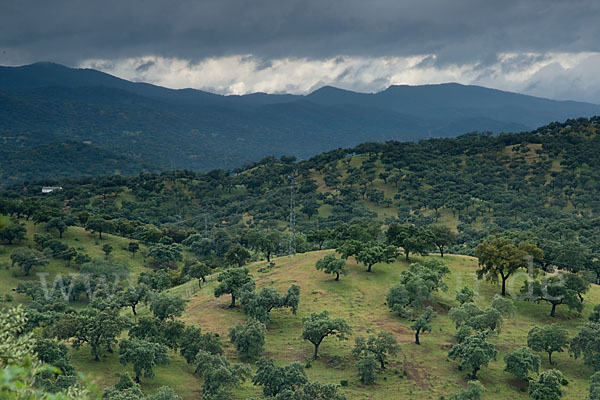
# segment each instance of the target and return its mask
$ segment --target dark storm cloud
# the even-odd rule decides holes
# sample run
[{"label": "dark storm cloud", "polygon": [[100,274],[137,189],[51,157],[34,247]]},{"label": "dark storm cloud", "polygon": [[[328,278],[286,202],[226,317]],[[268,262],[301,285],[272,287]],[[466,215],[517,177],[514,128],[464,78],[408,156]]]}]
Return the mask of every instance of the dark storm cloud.
[{"label": "dark storm cloud", "polygon": [[71,1],[63,0],[3,0],[0,5],[0,60],[4,63],[21,63],[43,60],[49,60],[73,65],[85,59],[112,59],[150,55],[181,58],[194,61],[208,57],[235,54],[248,54],[265,59],[288,57],[324,58],[339,55],[364,56],[406,56],[420,54],[435,54],[436,58],[426,61],[438,65],[472,63],[487,65],[495,63],[500,52],[576,52],[600,50],[600,2],[593,0],[552,1],[480,0],[374,0],[327,1],[323,0],[260,0],[250,1],[230,0],[178,1],[136,0]]}]

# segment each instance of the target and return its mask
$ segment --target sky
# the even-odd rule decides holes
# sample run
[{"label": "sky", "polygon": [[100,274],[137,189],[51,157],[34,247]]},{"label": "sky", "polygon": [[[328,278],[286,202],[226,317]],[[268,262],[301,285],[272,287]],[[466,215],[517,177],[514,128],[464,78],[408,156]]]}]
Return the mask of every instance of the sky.
[{"label": "sky", "polygon": [[451,82],[479,85],[556,99],[567,99],[600,103],[600,1],[588,0],[244,0],[1,0],[0,5],[0,65],[21,65],[41,61],[51,61],[74,67],[95,68],[133,81],[144,81],[173,88],[194,88],[225,94],[242,94],[256,92],[305,94],[325,85],[364,92],[376,92],[395,84],[421,84]]}]

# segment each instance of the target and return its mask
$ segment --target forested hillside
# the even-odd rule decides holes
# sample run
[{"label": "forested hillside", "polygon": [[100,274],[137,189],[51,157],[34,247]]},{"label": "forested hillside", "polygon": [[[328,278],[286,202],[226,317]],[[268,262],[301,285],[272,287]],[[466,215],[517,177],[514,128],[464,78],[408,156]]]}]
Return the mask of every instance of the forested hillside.
[{"label": "forested hillside", "polygon": [[[278,159],[271,157],[232,171],[214,170],[205,174],[185,171],[138,175],[130,178],[118,176],[59,181],[64,190],[45,197],[40,194],[40,187],[50,181],[28,184],[27,202],[40,205],[57,202],[64,203],[71,213],[88,212],[128,221],[132,225],[152,224],[205,234],[224,231],[233,232],[249,228],[265,229],[274,228],[285,229],[289,216],[289,176],[296,174],[295,198],[298,230],[302,232],[335,227],[337,223],[363,217],[387,223],[394,219],[419,225],[445,224],[458,232],[458,242],[453,251],[470,254],[481,238],[491,234],[510,230],[533,234],[540,238],[565,237],[577,240],[595,251],[594,237],[600,205],[598,194],[600,177],[600,142],[597,117],[552,124],[527,133],[502,135],[470,134],[454,139],[430,139],[418,143],[404,142],[372,143],[329,152],[298,163],[288,156]],[[21,186],[16,186],[6,194],[19,197],[23,195]]]},{"label": "forested hillside", "polygon": [[[393,86],[379,93],[367,94],[326,87],[304,96],[256,93],[242,96],[223,96],[191,89],[173,90],[144,83],[129,82],[95,70],[72,69],[49,62],[19,67],[0,67],[0,173],[13,176],[10,162],[18,150],[20,158],[31,159],[45,150],[37,146],[66,142],[88,142],[111,153],[98,152],[98,159],[105,157],[109,164],[117,155],[127,157],[128,165],[141,172],[149,165],[162,170],[183,169],[206,171],[216,168],[230,169],[269,156],[289,155],[304,159],[341,146],[353,146],[363,142],[392,140],[411,141],[434,137],[452,137],[465,132],[486,131],[495,133],[524,131],[554,121],[600,114],[600,105],[544,99],[474,86],[451,84],[419,86]],[[63,170],[61,163],[48,161],[48,168],[58,171],[56,176],[78,176],[69,169]],[[46,177],[32,172],[14,175],[13,181]],[[130,172],[127,167],[120,174]],[[97,174],[109,172],[101,169]]]},{"label": "forested hillside", "polygon": [[[600,121],[598,117],[555,123],[519,134],[474,134],[415,142],[366,143],[352,148],[334,150],[297,163],[294,157],[270,157],[234,170],[149,172],[130,177],[115,175],[31,182],[10,187],[0,195],[0,287],[7,310],[0,331],[12,348],[19,339],[24,356],[58,367],[61,374],[36,369],[2,372],[0,391],[14,381],[23,388],[64,394],[65,399],[100,397],[115,400],[125,390],[132,399],[246,399],[385,399],[397,396],[413,399],[511,399],[584,398],[600,381],[599,367],[600,237]],[[291,255],[289,222],[291,197],[296,224],[295,255]],[[41,188],[51,183],[63,189],[42,195]],[[0,359],[9,366],[13,362],[0,343]],[[83,372],[89,381],[81,380],[74,372]]]},{"label": "forested hillside", "polygon": [[76,176],[78,177],[119,174],[126,175],[134,175],[143,171],[157,171],[161,169],[157,165],[148,163],[133,157],[109,151],[90,144],[70,141],[72,142],[54,142],[37,146],[30,149],[17,149],[3,148],[0,152],[2,159],[2,167],[0,173],[1,186],[6,187],[11,185],[43,179],[49,183],[65,178]]}]

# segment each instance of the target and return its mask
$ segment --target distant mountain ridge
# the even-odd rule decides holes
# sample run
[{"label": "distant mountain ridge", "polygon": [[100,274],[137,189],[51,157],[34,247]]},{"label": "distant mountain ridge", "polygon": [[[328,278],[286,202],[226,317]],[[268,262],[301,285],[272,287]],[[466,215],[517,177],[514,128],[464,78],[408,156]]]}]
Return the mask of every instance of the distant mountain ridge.
[{"label": "distant mountain ridge", "polygon": [[[475,86],[467,86],[454,83],[418,86],[392,86],[378,93],[361,93],[325,86],[307,95],[288,95],[257,93],[240,96],[226,96],[193,89],[170,89],[146,83],[131,82],[93,69],[75,69],[52,63],[38,63],[19,67],[0,67],[0,156],[8,152],[21,155],[37,146],[68,142],[87,142],[114,155],[113,159],[131,158],[133,166],[138,165],[197,170],[234,167],[269,156],[292,155],[304,158],[335,148],[352,146],[363,142],[397,140],[412,141],[432,137],[449,137],[472,131],[526,131],[551,122],[600,114],[600,105],[570,101],[556,101]],[[0,174],[6,165],[5,157],[0,163]]]}]

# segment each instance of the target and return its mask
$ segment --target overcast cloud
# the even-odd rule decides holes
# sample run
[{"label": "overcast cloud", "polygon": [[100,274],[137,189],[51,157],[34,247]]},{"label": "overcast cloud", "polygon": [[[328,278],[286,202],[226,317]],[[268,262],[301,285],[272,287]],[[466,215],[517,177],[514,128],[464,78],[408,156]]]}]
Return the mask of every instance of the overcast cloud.
[{"label": "overcast cloud", "polygon": [[74,0],[3,0],[0,5],[0,64],[16,65],[39,61],[53,61],[72,66],[92,66],[128,79],[147,81],[171,87],[191,87],[238,94],[256,91],[304,93],[325,84],[361,91],[378,91],[391,84],[417,84],[453,81],[477,84],[553,98],[583,100],[600,103],[600,2],[593,0],[503,0],[403,0],[358,0],[336,1],[310,0],[205,0],[201,1],[113,0],[94,1]]}]

